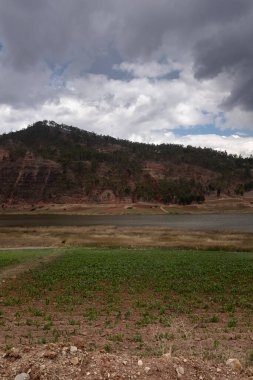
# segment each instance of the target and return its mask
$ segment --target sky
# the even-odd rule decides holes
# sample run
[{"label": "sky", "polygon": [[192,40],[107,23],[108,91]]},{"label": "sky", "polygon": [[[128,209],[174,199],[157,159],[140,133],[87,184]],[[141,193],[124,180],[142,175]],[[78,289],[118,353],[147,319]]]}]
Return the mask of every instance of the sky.
[{"label": "sky", "polygon": [[0,0],[0,133],[18,130],[39,120],[51,120],[106,135],[148,143],[172,143],[213,148],[244,156],[253,155],[253,0],[50,0]]}]

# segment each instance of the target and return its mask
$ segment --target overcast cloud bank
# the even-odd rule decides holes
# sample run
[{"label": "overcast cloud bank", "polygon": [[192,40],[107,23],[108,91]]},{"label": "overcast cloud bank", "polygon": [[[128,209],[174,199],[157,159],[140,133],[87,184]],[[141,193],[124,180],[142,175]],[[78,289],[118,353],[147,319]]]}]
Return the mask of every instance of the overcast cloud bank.
[{"label": "overcast cloud bank", "polygon": [[[70,2],[66,0],[0,0],[0,131],[5,132],[22,128],[37,120],[46,119],[117,137],[153,143],[167,142],[211,147],[246,156],[253,153],[253,0],[156,0],[138,0],[131,2],[120,0],[74,0]],[[203,133],[193,132],[202,125]],[[232,131],[228,137],[226,130]]]}]

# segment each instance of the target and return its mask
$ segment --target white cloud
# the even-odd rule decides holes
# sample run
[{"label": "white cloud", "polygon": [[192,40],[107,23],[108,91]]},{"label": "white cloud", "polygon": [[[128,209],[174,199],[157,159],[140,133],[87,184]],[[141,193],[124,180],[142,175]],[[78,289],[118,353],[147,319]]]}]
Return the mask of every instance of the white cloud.
[{"label": "white cloud", "polygon": [[[244,123],[249,128],[251,116],[244,112],[235,110],[227,113],[225,124],[220,114],[220,110],[218,105],[227,94],[225,80],[211,80],[199,82],[194,77],[191,70],[185,65],[179,78],[169,81],[163,78],[156,80],[154,78],[140,77],[133,78],[129,81],[110,79],[103,75],[88,75],[67,81],[61,89],[51,88],[51,99],[43,102],[38,106],[15,107],[8,105],[0,105],[1,131],[8,131],[22,128],[36,121],[45,119],[76,126],[80,128],[121,138],[129,139],[151,143],[163,143],[163,142],[197,146],[205,146],[220,150],[226,150],[230,153],[246,155],[252,154],[253,144],[253,138],[241,137],[237,134],[239,122],[242,132]],[[214,124],[219,128],[235,127],[235,132],[233,136],[225,137],[214,135],[190,135],[179,137],[172,131],[176,128],[193,128],[197,125],[207,125]],[[230,124],[229,120],[235,120]]]},{"label": "white cloud", "polygon": [[171,60],[166,60],[168,61],[164,63],[160,63],[155,61],[147,62],[123,62],[120,64],[112,66],[116,70],[129,73],[135,77],[160,78],[176,71],[181,71],[181,65]]},{"label": "white cloud", "polygon": [[211,148],[216,150],[225,151],[230,154],[236,154],[241,155],[245,157],[253,155],[253,137],[241,137],[237,135],[223,136],[212,134],[203,135],[199,134],[200,135],[188,135],[181,137],[177,137],[174,135],[167,137],[172,138],[172,142],[177,144],[181,144],[185,146],[190,145],[198,147],[204,147]]},{"label": "white cloud", "polygon": [[[10,106],[12,115],[19,115],[21,124],[23,124],[23,117],[27,122],[27,115],[30,111],[30,122],[35,121],[41,115],[40,119],[54,119],[59,122],[64,122],[101,133],[109,133],[119,137],[128,138],[133,131],[146,131],[147,133],[153,129],[172,129],[179,126],[190,127],[199,124],[206,124],[211,122],[218,111],[216,103],[217,95],[217,86],[209,83],[198,83],[188,74],[184,74],[184,77],[171,81],[161,80],[157,81],[146,78],[134,78],[128,82],[110,79],[101,75],[90,75],[67,82],[65,87],[55,92],[55,96],[52,100],[44,102],[41,106],[36,108],[28,107],[24,109],[16,109]],[[10,118],[6,114],[3,107],[0,113],[3,127],[9,128],[11,124]],[[208,107],[209,113],[202,112]],[[12,128],[16,127],[17,123],[13,122]]]},{"label": "white cloud", "polygon": [[223,130],[228,128],[238,130],[248,130],[253,131],[253,111],[247,111],[240,109],[236,107],[228,112],[226,112],[226,118],[224,123],[222,126]]},{"label": "white cloud", "polygon": [[203,134],[193,135],[189,134],[184,136],[178,136],[172,132],[157,133],[153,133],[140,135],[136,134],[131,134],[133,135],[129,138],[133,141],[144,142],[151,142],[157,144],[165,143],[172,144],[177,144],[181,145],[186,146],[204,147],[214,149],[220,151],[225,151],[229,154],[236,154],[241,156],[246,157],[253,155],[253,137],[242,137],[237,135],[223,136],[212,134]]}]

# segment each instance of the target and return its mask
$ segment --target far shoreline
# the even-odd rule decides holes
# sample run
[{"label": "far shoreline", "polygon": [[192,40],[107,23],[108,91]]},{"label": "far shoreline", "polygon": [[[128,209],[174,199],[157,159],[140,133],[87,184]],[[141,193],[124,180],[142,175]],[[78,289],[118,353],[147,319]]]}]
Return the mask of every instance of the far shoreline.
[{"label": "far shoreline", "polygon": [[197,214],[228,213],[232,212],[237,213],[253,213],[253,197],[233,197],[223,196],[218,198],[214,197],[206,199],[203,203],[193,203],[189,205],[171,204],[167,204],[156,202],[146,202],[126,203],[122,202],[106,203],[92,203],[82,202],[50,203],[41,202],[37,203],[24,203],[2,204],[0,211],[0,215],[17,214],[49,214],[102,215],[151,215],[174,214]]}]

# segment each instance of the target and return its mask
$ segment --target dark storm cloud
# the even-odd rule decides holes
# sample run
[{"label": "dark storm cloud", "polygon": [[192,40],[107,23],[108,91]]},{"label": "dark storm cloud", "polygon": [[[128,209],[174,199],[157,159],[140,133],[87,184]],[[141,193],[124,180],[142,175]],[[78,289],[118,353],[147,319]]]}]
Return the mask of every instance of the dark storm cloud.
[{"label": "dark storm cloud", "polygon": [[[84,68],[85,70],[90,63],[92,57],[98,50],[103,49],[104,45],[110,34],[106,24],[107,18],[110,18],[107,8],[103,6],[104,2],[95,0],[89,1],[83,1],[79,0],[75,1],[55,0],[50,1],[44,0],[10,0],[8,1],[2,1],[0,5],[0,35],[6,48],[6,61],[20,71],[30,70],[31,66],[49,63],[59,64],[63,64],[70,61],[77,65],[79,69]],[[102,31],[103,24],[106,26]]]},{"label": "dark storm cloud", "polygon": [[160,0],[156,1],[150,0],[144,0],[132,2],[128,2],[123,1],[117,1],[116,10],[122,22],[119,23],[118,40],[118,48],[128,57],[135,58],[142,55],[147,59],[156,52],[172,53],[180,56],[187,52],[186,48],[192,48],[196,42],[215,32],[219,28],[222,34],[228,25],[235,22],[250,11],[252,7],[252,0],[187,0],[181,1],[169,0]]},{"label": "dark storm cloud", "polygon": [[228,74],[231,79],[231,94],[223,103],[224,107],[229,109],[235,106],[239,106],[246,110],[253,111],[253,92],[252,88],[253,80],[253,47],[252,43],[253,31],[253,4],[248,9],[246,13],[237,18],[233,23],[231,23],[225,28],[220,27],[218,30],[213,32],[209,37],[199,41],[194,48],[194,64],[195,74],[198,79],[204,79],[213,78],[223,73]]},{"label": "dark storm cloud", "polygon": [[253,49],[251,44],[252,34],[244,37],[231,35],[223,38],[222,41],[218,38],[201,42],[196,50],[195,76],[199,79],[213,78],[222,73],[227,73],[231,79],[231,94],[222,104],[226,109],[230,109],[236,106],[240,106],[246,110],[253,111]]},{"label": "dark storm cloud", "polygon": [[[251,111],[253,107],[253,94],[252,90],[253,72],[253,50],[252,46],[253,26],[253,0],[138,0],[134,1],[114,0],[0,0],[0,46],[2,46],[0,58],[0,75],[8,70],[10,77],[12,70],[17,79],[16,88],[13,79],[8,86],[8,78],[2,74],[1,84],[2,88],[1,102],[19,103],[17,97],[23,96],[22,102],[26,102],[26,85],[22,75],[27,75],[27,90],[37,95],[32,97],[38,103],[52,94],[52,90],[48,88],[53,71],[60,67],[66,67],[62,75],[69,79],[73,79],[87,72],[104,73],[111,77],[113,64],[119,64],[120,60],[134,62],[161,61],[165,57],[194,66],[195,77],[200,80],[213,78],[222,73],[229,74],[231,78],[230,96],[224,100],[223,106],[228,108],[238,106]],[[23,95],[19,90],[21,82],[24,87]],[[27,103],[31,101],[31,96],[27,96]],[[39,86],[35,85],[37,76]]]}]

